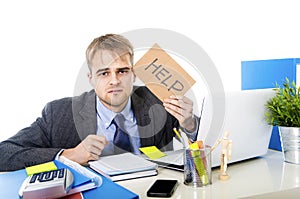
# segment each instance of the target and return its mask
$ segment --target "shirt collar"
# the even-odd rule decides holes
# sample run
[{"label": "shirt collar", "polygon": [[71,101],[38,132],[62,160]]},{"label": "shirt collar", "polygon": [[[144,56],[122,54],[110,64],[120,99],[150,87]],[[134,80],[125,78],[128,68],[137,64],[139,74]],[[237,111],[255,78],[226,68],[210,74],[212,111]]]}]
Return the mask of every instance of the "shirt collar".
[{"label": "shirt collar", "polygon": [[[97,95],[96,94],[97,111],[97,115],[102,122],[104,122],[105,126],[105,128],[109,128],[109,127],[111,123],[114,118],[118,113],[112,111],[103,105],[103,104],[99,99]],[[131,99],[130,97],[125,107],[120,113],[124,116],[125,120],[127,120],[133,122],[134,118],[133,116],[133,112],[131,109]]]}]

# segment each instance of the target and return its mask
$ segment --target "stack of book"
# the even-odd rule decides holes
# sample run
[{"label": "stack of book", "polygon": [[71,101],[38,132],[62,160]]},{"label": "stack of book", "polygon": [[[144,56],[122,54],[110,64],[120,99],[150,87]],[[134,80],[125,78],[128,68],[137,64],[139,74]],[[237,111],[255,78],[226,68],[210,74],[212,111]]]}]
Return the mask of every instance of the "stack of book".
[{"label": "stack of book", "polygon": [[100,157],[98,160],[89,162],[89,165],[92,169],[113,181],[118,181],[138,178],[157,175],[157,169],[158,165],[139,156],[131,153],[124,153],[122,154],[115,155]]}]

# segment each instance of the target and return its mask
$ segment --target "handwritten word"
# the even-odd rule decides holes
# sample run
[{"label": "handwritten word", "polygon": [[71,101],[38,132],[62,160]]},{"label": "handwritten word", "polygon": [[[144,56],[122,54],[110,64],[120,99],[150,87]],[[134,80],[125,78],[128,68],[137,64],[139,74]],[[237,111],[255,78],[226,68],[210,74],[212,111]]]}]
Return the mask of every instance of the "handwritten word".
[{"label": "handwritten word", "polygon": [[181,91],[184,89],[184,85],[178,80],[174,79],[172,74],[166,68],[161,65],[155,64],[156,61],[158,61],[158,58],[155,58],[152,63],[151,63],[144,69],[147,70],[153,68],[152,74],[154,74],[155,78],[160,81],[162,82],[159,82],[168,88],[168,91],[172,90]]}]

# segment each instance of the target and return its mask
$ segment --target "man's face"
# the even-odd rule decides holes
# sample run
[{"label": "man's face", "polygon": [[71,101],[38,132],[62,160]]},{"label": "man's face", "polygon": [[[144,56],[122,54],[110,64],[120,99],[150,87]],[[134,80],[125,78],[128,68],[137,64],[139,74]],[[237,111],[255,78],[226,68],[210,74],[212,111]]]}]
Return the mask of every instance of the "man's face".
[{"label": "man's face", "polygon": [[120,56],[111,51],[98,51],[95,55],[91,63],[91,73],[88,75],[90,83],[91,84],[100,100],[106,107],[115,112],[119,112],[123,110],[127,103],[132,91],[133,87],[133,83],[135,80],[135,76],[132,70],[132,66],[130,60],[130,56],[131,55],[127,54]]}]

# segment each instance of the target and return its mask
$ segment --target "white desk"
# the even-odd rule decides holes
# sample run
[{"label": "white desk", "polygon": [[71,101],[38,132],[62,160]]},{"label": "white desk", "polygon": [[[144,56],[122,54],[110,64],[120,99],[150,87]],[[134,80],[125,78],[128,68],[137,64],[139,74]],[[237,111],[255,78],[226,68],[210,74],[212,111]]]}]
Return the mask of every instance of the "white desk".
[{"label": "white desk", "polygon": [[228,173],[231,178],[227,181],[218,181],[218,168],[214,168],[212,171],[212,184],[201,188],[194,188],[183,184],[183,173],[178,171],[168,170],[170,169],[159,168],[159,174],[156,176],[117,182],[122,186],[134,192],[140,196],[140,198],[150,198],[146,196],[146,192],[152,183],[157,179],[177,179],[180,183],[172,198],[180,199],[205,198],[230,199],[248,197],[253,198],[275,198],[278,196],[288,198],[300,198],[300,165],[297,165],[284,162],[282,155],[282,152],[271,150],[269,150],[267,154],[261,157],[228,165]]}]

